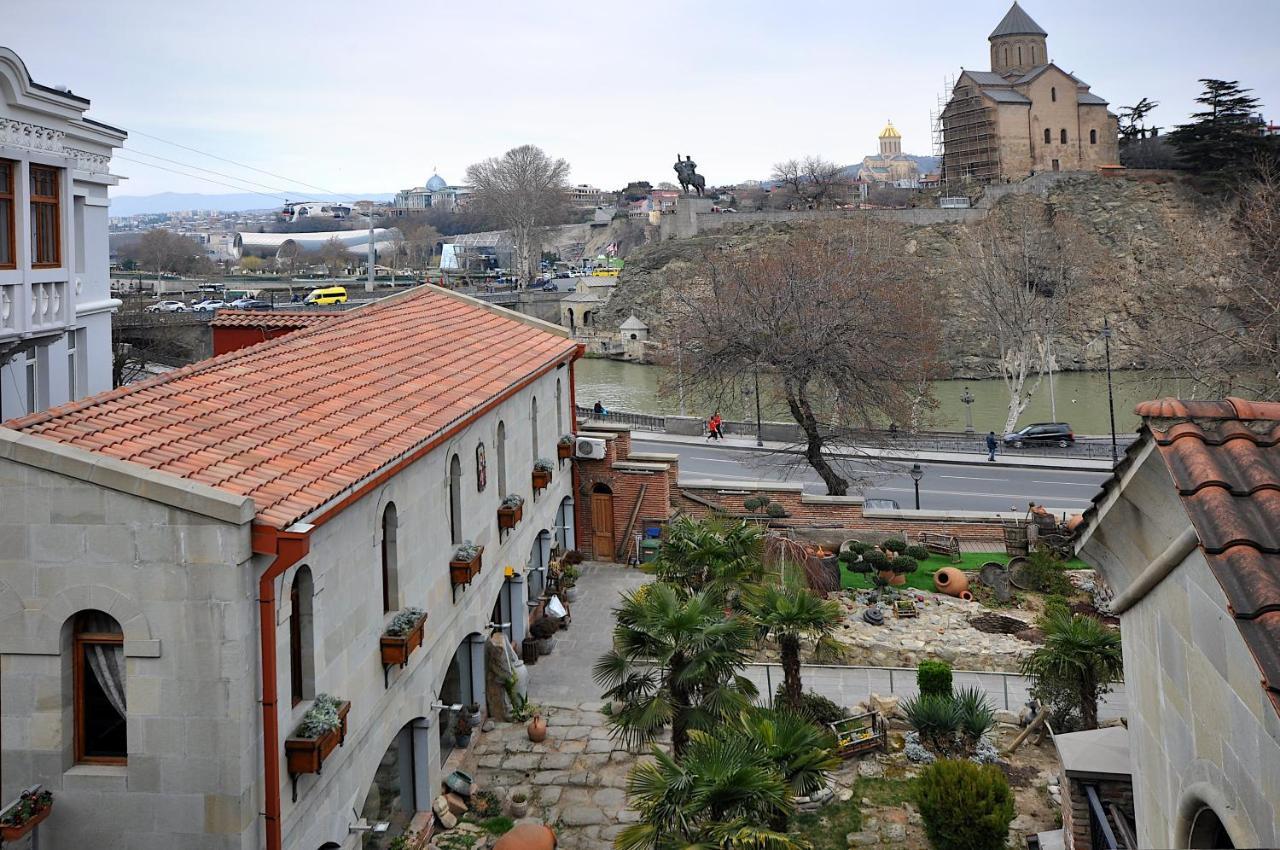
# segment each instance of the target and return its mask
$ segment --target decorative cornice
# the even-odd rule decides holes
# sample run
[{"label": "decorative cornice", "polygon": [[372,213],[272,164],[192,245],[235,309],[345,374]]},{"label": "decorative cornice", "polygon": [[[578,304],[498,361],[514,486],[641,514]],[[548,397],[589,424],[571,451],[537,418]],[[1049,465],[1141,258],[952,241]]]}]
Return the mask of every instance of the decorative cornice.
[{"label": "decorative cornice", "polygon": [[64,148],[67,155],[75,158],[79,167],[83,170],[93,173],[105,174],[109,172],[111,157],[107,155],[99,154],[81,149],[68,146]]},{"label": "decorative cornice", "polygon": [[7,118],[0,118],[0,143],[39,152],[53,153],[75,159],[78,167],[91,173],[104,174],[109,173],[111,157],[66,145],[64,131]]}]

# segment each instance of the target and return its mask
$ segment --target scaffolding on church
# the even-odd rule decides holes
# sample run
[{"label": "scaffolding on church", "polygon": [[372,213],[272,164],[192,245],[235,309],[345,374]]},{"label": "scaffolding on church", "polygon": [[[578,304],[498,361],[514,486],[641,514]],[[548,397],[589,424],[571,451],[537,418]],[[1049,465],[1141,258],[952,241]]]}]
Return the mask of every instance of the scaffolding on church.
[{"label": "scaffolding on church", "polygon": [[976,86],[968,85],[957,89],[949,79],[943,93],[939,95],[937,110],[932,113],[934,155],[942,158],[941,178],[944,197],[963,194],[971,183],[987,183],[999,177],[1000,167],[998,141],[996,137],[995,108],[985,104],[980,91]]}]

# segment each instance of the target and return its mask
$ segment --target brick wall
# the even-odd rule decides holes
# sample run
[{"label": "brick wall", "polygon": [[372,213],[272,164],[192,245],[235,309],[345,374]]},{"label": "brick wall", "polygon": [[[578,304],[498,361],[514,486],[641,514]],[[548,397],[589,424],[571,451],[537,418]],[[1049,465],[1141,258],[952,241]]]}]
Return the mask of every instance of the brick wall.
[{"label": "brick wall", "polygon": [[[646,525],[665,524],[671,516],[673,486],[678,473],[678,464],[630,459],[631,437],[629,431],[619,429],[606,431],[593,429],[586,434],[606,439],[606,456],[603,460],[576,459],[579,491],[574,506],[578,549],[590,558],[598,558],[594,539],[597,524],[592,514],[591,493],[603,484],[612,494],[613,521],[610,531],[614,544],[614,560],[626,562],[633,547],[634,534],[642,531]],[[628,539],[623,539],[634,511],[636,518]]]},{"label": "brick wall", "polygon": [[1101,804],[1116,803],[1132,821],[1134,810],[1132,784],[1129,780],[1118,780],[1069,778],[1063,785],[1062,809],[1064,834],[1067,850],[1093,850],[1090,813],[1085,785],[1095,785]]}]

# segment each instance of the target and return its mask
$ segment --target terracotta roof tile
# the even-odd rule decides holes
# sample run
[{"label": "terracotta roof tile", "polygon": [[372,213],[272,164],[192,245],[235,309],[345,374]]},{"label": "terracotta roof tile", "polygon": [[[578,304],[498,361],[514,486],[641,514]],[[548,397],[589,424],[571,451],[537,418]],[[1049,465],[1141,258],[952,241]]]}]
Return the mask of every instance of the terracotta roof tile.
[{"label": "terracotta roof tile", "polygon": [[296,329],[314,326],[342,316],[343,312],[317,311],[264,311],[220,309],[209,323],[212,328],[246,327],[261,328],[291,328]]},{"label": "terracotta roof tile", "polygon": [[1144,429],[1155,442],[1196,531],[1210,567],[1228,599],[1231,613],[1262,673],[1262,683],[1276,709],[1280,713],[1280,404],[1230,398],[1219,401],[1189,401],[1165,399],[1138,404],[1137,412],[1144,417]]},{"label": "terracotta roof tile", "polygon": [[[259,522],[285,529],[416,451],[499,396],[576,354],[575,343],[518,317],[432,287],[421,287],[346,313],[303,313],[310,326],[276,339],[206,360],[152,379],[5,423],[10,428],[198,481],[256,501]],[[297,318],[297,314],[246,313],[258,327],[264,318]],[[216,320],[240,321],[236,313],[221,312]]]}]

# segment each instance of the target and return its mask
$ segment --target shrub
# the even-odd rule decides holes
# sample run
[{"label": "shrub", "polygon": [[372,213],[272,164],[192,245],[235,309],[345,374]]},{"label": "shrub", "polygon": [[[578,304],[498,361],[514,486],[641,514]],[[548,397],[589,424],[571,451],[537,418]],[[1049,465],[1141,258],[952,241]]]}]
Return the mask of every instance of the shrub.
[{"label": "shrub", "polygon": [[954,700],[959,716],[959,730],[972,748],[995,724],[994,712],[985,694],[977,688],[962,688],[955,693]]},{"label": "shrub", "polygon": [[870,549],[873,548],[871,544],[861,541],[853,540],[848,542],[848,549],[856,555],[861,555]]},{"label": "shrub", "polygon": [[904,575],[916,571],[919,565],[916,559],[903,555],[894,558],[890,563],[892,570],[896,573]]},{"label": "shrub", "polygon": [[892,552],[896,554],[902,554],[907,548],[907,544],[905,540],[901,538],[890,538],[881,543],[881,548],[888,552]]},{"label": "shrub", "polygon": [[756,512],[766,507],[770,501],[768,497],[757,494],[746,498],[743,502],[744,509],[751,512]]},{"label": "shrub", "polygon": [[578,565],[584,562],[584,557],[582,553],[575,549],[567,551],[561,560],[562,564],[567,565]]},{"label": "shrub", "polygon": [[851,553],[847,553],[841,556],[844,564],[844,568],[851,572],[865,574],[871,572],[871,567],[870,563]]},{"label": "shrub", "polygon": [[544,616],[533,622],[530,627],[529,632],[535,639],[544,640],[553,636],[558,630],[558,626],[552,618]]},{"label": "shrub", "polygon": [[1033,588],[1043,593],[1064,596],[1073,592],[1073,587],[1063,571],[1062,561],[1053,553],[1040,548],[1028,555],[1028,564],[1024,574]]},{"label": "shrub", "polygon": [[481,826],[484,831],[491,835],[497,836],[505,834],[515,827],[515,821],[510,817],[498,815],[482,821]]},{"label": "shrub", "polygon": [[1014,815],[1014,799],[1004,774],[995,765],[978,765],[968,761],[943,759],[925,768],[918,779],[917,795],[926,833],[933,847],[939,850],[1003,850]]},{"label": "shrub", "polygon": [[909,699],[901,703],[901,708],[908,722],[919,735],[922,742],[938,751],[946,752],[950,749],[954,741],[955,734],[959,731],[961,719],[957,705],[950,696],[930,695]]},{"label": "shrub", "polygon": [[947,662],[938,660],[925,660],[920,662],[917,668],[917,685],[921,696],[938,696],[951,697],[953,689],[951,667]]},{"label": "shrub", "polygon": [[1063,596],[1054,594],[1048,595],[1044,598],[1044,609],[1038,621],[1038,625],[1043,625],[1046,621],[1052,618],[1055,614],[1059,616],[1070,616],[1071,612],[1067,601]]},{"label": "shrub", "polygon": [[[848,716],[848,712],[830,699],[811,691],[804,691],[801,697],[801,702],[798,713],[820,726],[825,730],[829,724],[843,719]],[[785,686],[780,683],[774,694],[774,705],[785,703]]]},{"label": "shrub", "polygon": [[785,508],[782,504],[775,502],[770,502],[765,509],[766,514],[771,518],[779,519],[787,516],[787,512]]},{"label": "shrub", "polygon": [[863,562],[868,565],[869,570],[880,571],[887,570],[890,562],[889,557],[882,549],[872,548],[862,554]]},{"label": "shrub", "polygon": [[918,561],[922,562],[928,560],[930,556],[930,552],[925,546],[917,545],[910,545],[905,550],[906,555]]}]

